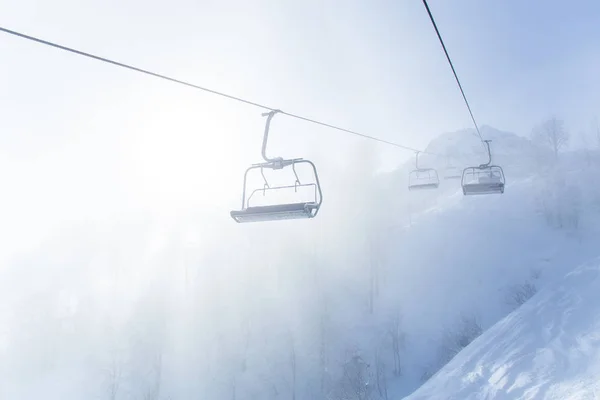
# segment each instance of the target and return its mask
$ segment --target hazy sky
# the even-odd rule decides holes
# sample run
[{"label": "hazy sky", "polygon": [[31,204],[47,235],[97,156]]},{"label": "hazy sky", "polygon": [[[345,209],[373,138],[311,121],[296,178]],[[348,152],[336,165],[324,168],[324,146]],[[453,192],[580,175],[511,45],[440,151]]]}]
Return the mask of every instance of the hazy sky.
[{"label": "hazy sky", "polygon": [[[276,107],[419,148],[439,133],[470,127],[470,119],[421,1],[181,1],[162,1],[0,0],[1,26],[190,81]],[[0,177],[2,184],[0,240],[29,241],[69,221],[104,220],[147,210],[171,214],[184,213],[187,209],[216,207],[225,212],[238,204],[243,167],[260,160],[260,143],[264,120],[260,110],[39,45],[0,33]],[[564,117],[571,131],[587,128],[600,103],[600,55],[597,50],[600,36],[600,4],[596,1],[524,1],[433,0],[429,1],[479,123],[527,136],[533,125],[551,113]],[[312,157],[316,162],[360,162],[348,157],[356,146],[367,145],[364,140],[281,116],[273,121],[272,155]],[[402,161],[413,154],[400,150],[378,146],[386,163]]]}]

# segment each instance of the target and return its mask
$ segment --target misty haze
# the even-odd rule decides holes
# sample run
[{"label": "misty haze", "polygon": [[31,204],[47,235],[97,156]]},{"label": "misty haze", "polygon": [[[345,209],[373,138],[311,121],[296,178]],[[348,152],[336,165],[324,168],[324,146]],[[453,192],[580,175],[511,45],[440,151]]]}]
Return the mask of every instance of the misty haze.
[{"label": "misty haze", "polygon": [[591,0],[524,3],[424,0],[389,2],[154,1],[0,0],[0,400],[48,399],[167,400],[206,399],[221,400],[592,399],[600,395],[600,74],[600,4]]}]

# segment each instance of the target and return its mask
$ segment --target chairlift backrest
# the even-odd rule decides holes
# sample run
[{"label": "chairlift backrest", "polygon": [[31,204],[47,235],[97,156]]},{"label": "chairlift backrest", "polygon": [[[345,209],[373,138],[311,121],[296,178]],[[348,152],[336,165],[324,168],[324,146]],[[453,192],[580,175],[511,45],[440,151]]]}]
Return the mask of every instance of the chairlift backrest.
[{"label": "chairlift backrest", "polygon": [[408,188],[409,190],[420,189],[434,189],[439,187],[439,178],[436,170],[432,168],[419,168],[414,170],[409,173],[409,183]]},{"label": "chairlift backrest", "polygon": [[461,181],[464,195],[489,194],[500,194],[504,193],[505,182],[503,170],[500,166],[492,165],[483,165],[476,167],[469,167],[464,169]]}]

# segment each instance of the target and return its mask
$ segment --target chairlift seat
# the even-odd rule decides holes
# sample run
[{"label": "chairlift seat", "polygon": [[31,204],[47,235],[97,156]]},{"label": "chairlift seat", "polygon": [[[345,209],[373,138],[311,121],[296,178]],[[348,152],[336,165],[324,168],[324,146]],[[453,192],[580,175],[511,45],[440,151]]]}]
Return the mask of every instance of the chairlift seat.
[{"label": "chairlift seat", "polygon": [[417,156],[417,169],[413,170],[409,173],[409,183],[408,187],[409,191],[416,190],[437,189],[439,186],[439,179],[438,174],[436,170],[432,168],[418,168],[418,158]]},{"label": "chairlift seat", "polygon": [[[230,215],[237,223],[298,219],[308,219],[316,217],[322,203],[322,194],[317,172],[315,165],[310,160],[298,159],[290,160],[284,167],[291,167],[296,179],[294,185],[274,186],[269,186],[263,173],[263,168],[280,169],[282,168],[275,168],[271,163],[253,165],[247,169],[244,178],[244,183],[242,197],[242,209],[230,211]],[[251,201],[255,194],[285,190],[296,190],[309,187],[313,188],[314,194],[314,199],[292,203],[283,203],[263,205],[252,205]],[[264,181],[264,187],[255,189],[247,195],[246,189],[248,172],[259,169]],[[314,182],[301,184],[295,169],[295,164],[308,164],[313,173]],[[283,160],[284,164],[289,160]]]},{"label": "chairlift seat", "polygon": [[418,183],[409,185],[409,190],[418,190],[433,189],[437,189],[439,186],[439,182],[430,182],[428,183]]},{"label": "chairlift seat", "polygon": [[477,183],[467,184],[463,185],[463,195],[472,195],[495,194],[500,194],[504,193],[504,183],[500,182],[489,182],[485,183]]},{"label": "chairlift seat", "polygon": [[462,171],[455,167],[451,166],[446,168],[443,179],[447,180],[454,179],[461,179],[462,177]]},{"label": "chairlift seat", "polygon": [[296,219],[302,219],[313,218],[318,210],[320,204],[313,202],[300,202],[302,203],[281,204],[262,206],[251,206],[239,211],[231,211],[230,213],[232,218],[238,223],[249,222],[255,222],[281,220]]}]

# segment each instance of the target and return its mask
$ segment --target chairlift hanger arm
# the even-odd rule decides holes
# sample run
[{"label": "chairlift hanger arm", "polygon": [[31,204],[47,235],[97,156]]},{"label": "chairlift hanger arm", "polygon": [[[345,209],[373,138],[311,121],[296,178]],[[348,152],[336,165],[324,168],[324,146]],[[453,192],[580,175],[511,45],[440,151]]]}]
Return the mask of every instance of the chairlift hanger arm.
[{"label": "chairlift hanger arm", "polygon": [[266,121],[264,133],[262,145],[262,156],[264,160],[268,163],[274,163],[282,160],[281,157],[270,158],[266,155],[266,151],[271,120],[275,115],[281,111],[279,110],[273,110],[267,113],[263,113],[262,116],[267,116],[267,121]]},{"label": "chairlift hanger arm", "polygon": [[489,139],[482,141],[487,145],[488,161],[488,162],[480,165],[480,168],[485,168],[491,165],[492,161],[492,157],[490,148],[490,144],[488,144],[492,141]]},{"label": "chairlift hanger arm", "polygon": [[266,168],[277,169],[281,169],[287,166],[292,165],[302,158],[290,159],[284,159],[281,157],[277,157],[271,158],[267,156],[267,146],[271,120],[276,114],[282,112],[279,110],[273,110],[267,113],[263,113],[262,116],[267,116],[264,133],[262,145],[262,156],[266,163],[256,164],[262,166]]}]

